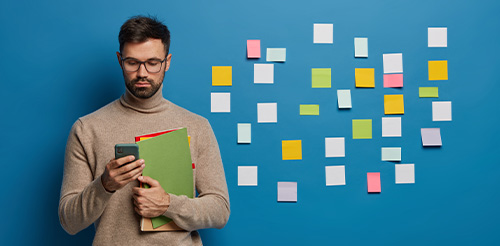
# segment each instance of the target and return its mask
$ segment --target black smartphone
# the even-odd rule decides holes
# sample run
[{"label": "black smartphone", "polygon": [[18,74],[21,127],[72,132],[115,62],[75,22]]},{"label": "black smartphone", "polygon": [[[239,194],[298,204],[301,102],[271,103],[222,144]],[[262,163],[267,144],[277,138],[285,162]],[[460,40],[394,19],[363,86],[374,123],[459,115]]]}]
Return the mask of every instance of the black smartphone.
[{"label": "black smartphone", "polygon": [[139,159],[139,147],[137,144],[133,143],[134,144],[116,144],[115,147],[115,159],[118,159],[127,156],[132,155],[135,157],[134,161]]}]

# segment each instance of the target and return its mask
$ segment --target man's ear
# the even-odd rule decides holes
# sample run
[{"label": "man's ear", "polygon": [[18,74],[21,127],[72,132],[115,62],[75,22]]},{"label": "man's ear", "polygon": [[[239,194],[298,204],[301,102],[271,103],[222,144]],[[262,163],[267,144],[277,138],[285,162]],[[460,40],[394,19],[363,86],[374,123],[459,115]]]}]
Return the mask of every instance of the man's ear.
[{"label": "man's ear", "polygon": [[118,63],[119,61],[120,68],[122,66],[121,61],[121,56],[119,52],[116,52]]},{"label": "man's ear", "polygon": [[166,63],[165,72],[169,70],[171,60],[172,54],[169,54],[167,57],[166,61],[164,62]]}]

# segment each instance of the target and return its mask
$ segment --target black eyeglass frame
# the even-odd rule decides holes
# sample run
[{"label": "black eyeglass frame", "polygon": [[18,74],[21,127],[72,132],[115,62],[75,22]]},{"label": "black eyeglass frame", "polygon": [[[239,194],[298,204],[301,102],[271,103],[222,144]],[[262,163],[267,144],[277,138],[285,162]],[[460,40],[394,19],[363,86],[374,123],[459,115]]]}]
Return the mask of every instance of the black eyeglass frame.
[{"label": "black eyeglass frame", "polygon": [[[120,54],[122,69],[127,72],[137,72],[143,64],[147,72],[152,73],[158,73],[160,72],[164,62],[167,60],[168,56],[168,53],[166,56],[163,60],[150,59],[145,61],[140,61],[134,58],[123,58],[122,54],[120,52]],[[124,61],[129,59],[132,59],[140,64],[139,65],[137,69],[138,70],[132,71],[125,70],[124,65]],[[160,68],[160,70],[156,72],[150,72],[145,64],[150,61],[158,61],[161,63]]]}]

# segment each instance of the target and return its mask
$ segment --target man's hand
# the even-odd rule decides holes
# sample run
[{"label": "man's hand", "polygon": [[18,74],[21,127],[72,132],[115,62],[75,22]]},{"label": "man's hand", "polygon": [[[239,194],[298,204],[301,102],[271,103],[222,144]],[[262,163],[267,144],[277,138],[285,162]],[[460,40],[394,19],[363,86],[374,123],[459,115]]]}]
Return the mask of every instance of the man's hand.
[{"label": "man's hand", "polygon": [[102,184],[107,191],[113,192],[123,187],[130,182],[137,179],[141,175],[143,170],[145,166],[143,158],[135,161],[132,161],[136,158],[132,155],[123,157],[116,160],[114,159],[112,160],[106,165],[105,170],[101,177]]},{"label": "man's hand", "polygon": [[151,187],[149,189],[136,187],[133,188],[133,195],[135,207],[135,211],[140,215],[147,218],[151,218],[159,216],[166,212],[170,204],[170,198],[169,194],[165,192],[163,188],[160,186],[159,182],[147,176],[141,176],[137,179],[142,182],[147,184]]}]

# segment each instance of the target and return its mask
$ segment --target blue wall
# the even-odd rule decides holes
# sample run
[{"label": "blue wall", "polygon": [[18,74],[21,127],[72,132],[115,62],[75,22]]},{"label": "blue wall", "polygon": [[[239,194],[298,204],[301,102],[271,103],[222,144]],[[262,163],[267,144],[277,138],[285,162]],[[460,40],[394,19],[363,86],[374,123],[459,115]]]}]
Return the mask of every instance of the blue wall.
[{"label": "blue wall", "polygon": [[[6,0],[0,6],[0,61],[2,113],[1,120],[4,189],[0,205],[2,216],[0,244],[90,245],[94,232],[92,227],[74,236],[67,235],[59,224],[57,211],[62,174],[65,143],[71,126],[76,119],[97,109],[120,96],[124,92],[123,79],[115,57],[119,27],[128,17],[139,14],[153,14],[165,21],[172,33],[172,65],[165,78],[164,94],[169,100],[209,119],[218,139],[224,163],[231,202],[231,219],[223,230],[201,230],[205,245],[300,245],[311,243],[322,245],[357,245],[374,243],[380,245],[498,245],[500,169],[498,160],[499,84],[498,74],[500,47],[500,6],[497,1],[368,1],[261,1],[22,1]],[[253,85],[253,60],[246,60],[246,39],[262,39],[262,52],[268,47],[287,47],[287,62],[275,65],[275,85]],[[381,138],[381,119],[383,113],[383,94],[404,93],[406,113],[402,116],[403,138]],[[381,146],[402,146],[403,163],[415,163],[416,184],[394,185],[394,163],[380,161]],[[401,89],[387,89],[382,86],[382,53],[403,53],[405,86]],[[418,86],[439,86],[440,100],[453,101],[453,122],[433,122],[431,116],[431,99],[418,98]],[[303,161],[281,161],[281,143],[282,139],[303,139]],[[237,165],[257,165],[259,169],[259,187],[237,187]],[[332,67],[332,89],[310,89],[310,70],[315,67]],[[211,87],[211,66],[233,65],[233,87]],[[376,89],[354,89],[354,67],[375,67]],[[210,92],[232,92],[231,114],[210,114]],[[346,158],[324,158],[324,137],[346,136]],[[347,186],[326,187],[324,177],[325,165],[346,165]],[[427,60],[448,59],[449,81],[427,81]],[[334,23],[334,45],[313,45],[313,23]],[[448,26],[448,48],[427,48],[427,26]],[[257,124],[257,102],[278,102],[278,124]],[[351,118],[373,119],[373,140],[352,140]],[[277,181],[298,181],[298,203],[277,203]],[[443,140],[442,148],[422,148],[420,134],[421,127],[440,127]],[[252,122],[252,145],[236,145],[237,122]],[[352,89],[353,109],[346,111],[337,110],[336,91],[339,87]],[[353,58],[353,37],[369,37],[369,59]],[[366,172],[381,172],[382,194],[366,194]],[[299,104],[320,104],[320,117],[299,117]]]}]

